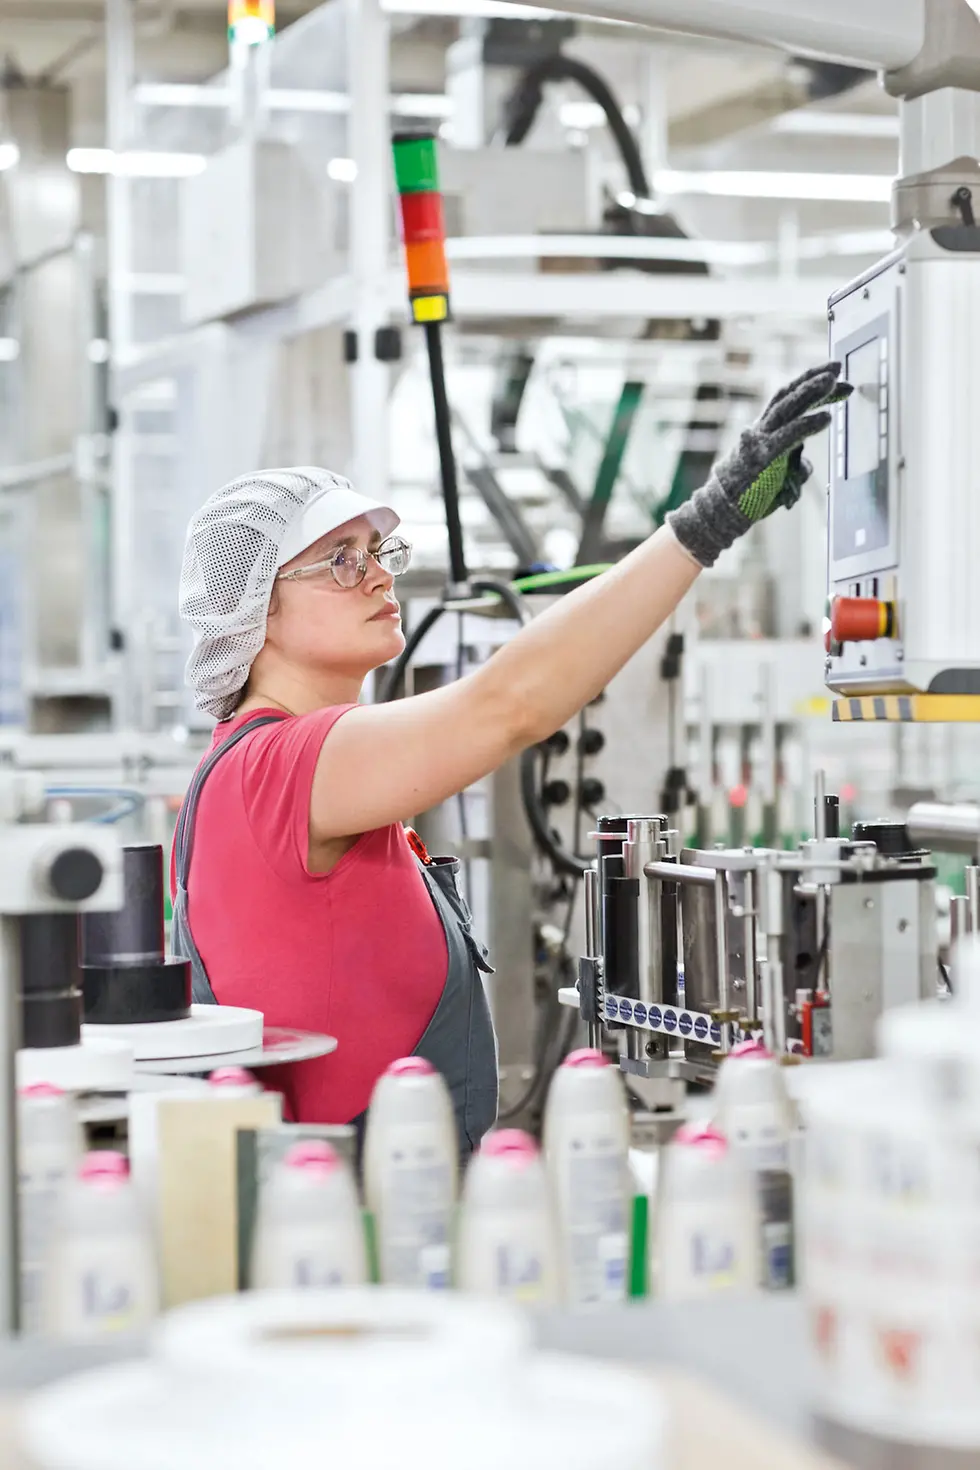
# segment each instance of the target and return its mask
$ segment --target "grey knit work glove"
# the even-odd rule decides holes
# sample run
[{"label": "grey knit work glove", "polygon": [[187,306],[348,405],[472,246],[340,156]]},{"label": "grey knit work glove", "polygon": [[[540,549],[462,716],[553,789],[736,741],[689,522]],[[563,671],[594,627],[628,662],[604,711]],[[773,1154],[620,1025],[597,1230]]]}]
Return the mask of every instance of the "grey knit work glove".
[{"label": "grey knit work glove", "polygon": [[831,415],[823,406],[847,397],[853,388],[839,379],[841,363],[832,362],[807,371],[777,393],[756,422],[741,434],[738,445],[714,466],[709,480],[683,505],[666,517],[680,544],[704,567],[712,566],[719,555],[752,526],[781,505],[788,507],[795,504],[813,468],[801,453],[804,441],[828,427]]}]

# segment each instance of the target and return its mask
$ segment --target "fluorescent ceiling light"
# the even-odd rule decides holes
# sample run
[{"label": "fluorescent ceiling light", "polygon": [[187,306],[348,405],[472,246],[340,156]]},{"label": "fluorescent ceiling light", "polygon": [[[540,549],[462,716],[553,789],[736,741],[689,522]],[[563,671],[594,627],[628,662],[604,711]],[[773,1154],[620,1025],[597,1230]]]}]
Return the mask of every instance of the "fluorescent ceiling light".
[{"label": "fluorescent ceiling light", "polygon": [[353,159],[338,157],[330,160],[327,165],[327,173],[330,178],[338,182],[351,183],[357,178],[357,165]]},{"label": "fluorescent ceiling light", "polygon": [[0,336],[0,362],[10,362],[14,361],[19,357],[20,349],[20,343],[16,338]]},{"label": "fluorescent ceiling light", "polygon": [[836,113],[804,108],[780,114],[772,120],[772,131],[785,134],[899,139],[899,118],[894,114],[854,113]]},{"label": "fluorescent ceiling light", "polygon": [[444,94],[428,93],[405,93],[390,97],[390,108],[393,113],[407,117],[434,118],[447,118],[451,116],[452,107],[450,98]]},{"label": "fluorescent ceiling light", "polygon": [[654,176],[654,188],[657,193],[671,195],[705,195],[730,197],[887,203],[890,199],[893,181],[891,175],[801,172],[755,171],[720,171],[686,172],[663,169]]},{"label": "fluorescent ceiling light", "polygon": [[0,171],[4,171],[13,167],[18,163],[20,155],[18,145],[12,141],[0,142]]},{"label": "fluorescent ceiling light", "polygon": [[563,127],[582,130],[603,126],[606,122],[606,115],[603,109],[598,103],[591,101],[573,101],[561,102],[558,110],[559,122]]},{"label": "fluorescent ceiling light", "polygon": [[635,236],[544,235],[472,237],[450,237],[446,242],[446,256],[455,261],[480,259],[578,257],[589,259],[603,258],[700,261],[720,265],[745,266],[767,263],[775,257],[773,247],[764,242],[742,241],[716,241]]},{"label": "fluorescent ceiling light", "polygon": [[114,156],[112,150],[101,148],[74,148],[69,150],[66,156],[66,162],[69,169],[79,173],[96,173],[107,174],[113,171],[113,162]]},{"label": "fluorescent ceiling light", "polygon": [[561,12],[500,0],[382,0],[381,10],[393,13],[403,13],[419,15],[441,15],[455,17],[465,16],[515,18],[538,20],[563,16]]},{"label": "fluorescent ceiling light", "polygon": [[93,174],[111,174],[130,177],[163,178],[189,177],[204,172],[207,161],[203,155],[189,153],[133,151],[116,154],[108,148],[75,148],[68,151],[66,163],[73,172]]},{"label": "fluorescent ceiling light", "polygon": [[223,108],[230,104],[232,94],[228,89],[191,83],[140,83],[135,86],[132,95],[137,105],[152,106],[199,107]]},{"label": "fluorescent ceiling light", "polygon": [[[197,84],[143,83],[134,88],[133,95],[137,105],[184,108],[224,109],[232,106],[235,94],[231,89]],[[264,107],[273,112],[299,112],[341,114],[349,112],[349,96],[345,93],[317,89],[271,88],[265,91],[262,99]],[[389,97],[389,111],[404,117],[438,118],[449,117],[451,110],[450,99],[442,93],[401,93]]]},{"label": "fluorescent ceiling light", "polygon": [[335,114],[347,112],[349,108],[348,94],[314,89],[285,89],[270,89],[263,94],[262,102],[268,109],[276,111],[285,111]]},{"label": "fluorescent ceiling light", "polygon": [[895,237],[891,230],[846,231],[799,239],[794,252],[802,259],[816,259],[829,256],[872,255],[884,255],[895,247]]}]

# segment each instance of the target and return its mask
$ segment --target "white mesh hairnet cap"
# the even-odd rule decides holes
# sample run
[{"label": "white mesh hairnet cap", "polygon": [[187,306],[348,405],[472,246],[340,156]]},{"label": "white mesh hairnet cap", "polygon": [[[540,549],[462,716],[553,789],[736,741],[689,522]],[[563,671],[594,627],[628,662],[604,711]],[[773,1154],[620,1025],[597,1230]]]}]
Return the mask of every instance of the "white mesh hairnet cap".
[{"label": "white mesh hairnet cap", "polygon": [[327,533],[360,516],[367,516],[382,536],[390,535],[400,521],[394,510],[355,492],[347,480],[321,468],[307,466],[256,472],[231,482],[212,495],[189,523],[180,581],[179,614],[193,628],[195,644],[185,672],[198,707],[221,721],[233,712],[253,661],[264,642],[269,601],[277,570]]}]

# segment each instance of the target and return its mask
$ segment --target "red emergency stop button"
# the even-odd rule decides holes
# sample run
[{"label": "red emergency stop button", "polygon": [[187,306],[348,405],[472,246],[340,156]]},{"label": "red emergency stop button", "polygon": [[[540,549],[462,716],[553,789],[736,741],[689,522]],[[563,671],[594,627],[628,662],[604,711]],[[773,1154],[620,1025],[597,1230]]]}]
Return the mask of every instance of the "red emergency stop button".
[{"label": "red emergency stop button", "polygon": [[895,636],[897,623],[895,603],[869,598],[838,597],[833,600],[831,608],[831,638],[836,643],[859,642]]}]

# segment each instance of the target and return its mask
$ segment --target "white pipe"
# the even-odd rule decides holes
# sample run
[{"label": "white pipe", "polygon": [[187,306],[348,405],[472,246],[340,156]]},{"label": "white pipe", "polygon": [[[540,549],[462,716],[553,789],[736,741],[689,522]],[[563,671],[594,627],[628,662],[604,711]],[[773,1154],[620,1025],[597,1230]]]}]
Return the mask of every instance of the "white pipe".
[{"label": "white pipe", "polygon": [[[891,71],[907,64],[920,52],[925,36],[925,0],[561,0],[561,10],[665,30],[729,41],[766,44],[795,54]],[[546,7],[554,11],[554,0]]]}]

